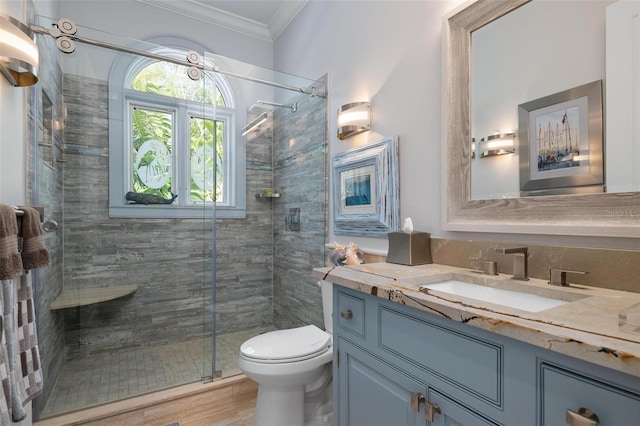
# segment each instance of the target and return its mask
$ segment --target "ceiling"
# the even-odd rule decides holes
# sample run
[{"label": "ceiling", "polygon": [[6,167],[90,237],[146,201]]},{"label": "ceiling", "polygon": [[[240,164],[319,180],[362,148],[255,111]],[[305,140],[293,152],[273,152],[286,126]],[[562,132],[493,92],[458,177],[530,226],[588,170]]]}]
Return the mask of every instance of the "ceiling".
[{"label": "ceiling", "polygon": [[137,0],[143,3],[169,11],[223,27],[269,41],[274,41],[309,0],[178,0]]}]

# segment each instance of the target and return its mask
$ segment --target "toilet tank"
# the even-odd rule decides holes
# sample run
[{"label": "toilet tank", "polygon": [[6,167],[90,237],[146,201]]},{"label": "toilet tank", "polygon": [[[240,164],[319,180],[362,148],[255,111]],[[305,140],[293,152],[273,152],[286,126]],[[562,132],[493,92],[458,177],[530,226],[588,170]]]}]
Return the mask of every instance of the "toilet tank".
[{"label": "toilet tank", "polygon": [[318,282],[321,288],[323,313],[325,330],[332,334],[333,332],[333,321],[332,317],[333,311],[333,283],[323,280]]}]

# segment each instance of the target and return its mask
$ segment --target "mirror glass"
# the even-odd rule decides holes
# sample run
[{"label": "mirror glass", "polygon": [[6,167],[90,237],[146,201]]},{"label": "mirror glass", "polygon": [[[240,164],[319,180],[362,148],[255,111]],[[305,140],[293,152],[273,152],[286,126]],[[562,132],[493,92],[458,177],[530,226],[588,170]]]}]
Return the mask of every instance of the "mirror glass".
[{"label": "mirror glass", "polygon": [[[528,142],[518,135],[519,125],[518,106],[599,80],[603,82],[602,107],[605,131],[603,137],[605,187],[598,186],[597,192],[628,192],[640,190],[640,144],[637,126],[640,113],[640,84],[637,76],[639,35],[623,25],[626,4],[635,2],[621,2],[613,0],[589,1],[562,1],[534,0],[471,32],[471,137],[475,140],[471,157],[471,200],[479,200],[521,197],[520,158],[519,151]],[[502,155],[487,155],[489,138],[497,133],[515,133],[515,152]],[[571,132],[564,115],[554,125],[554,132],[562,127]]]},{"label": "mirror glass", "polygon": [[[491,189],[491,198],[472,197],[472,165],[497,159],[474,157],[471,151],[473,136],[478,132],[509,131],[509,123],[488,124],[485,131],[472,129],[472,109],[472,87],[485,86],[492,94],[491,107],[512,94],[501,90],[496,79],[482,82],[473,72],[471,62],[478,40],[471,40],[474,33],[481,29],[486,29],[517,12],[524,13],[532,0],[515,0],[503,1],[477,0],[461,6],[446,16],[442,39],[445,56],[443,63],[443,176],[442,229],[448,231],[615,237],[637,238],[640,227],[640,188],[638,176],[640,148],[640,101],[638,77],[640,73],[640,1],[595,2],[587,1],[564,2],[544,0],[533,0],[558,6],[567,3],[586,4],[607,2],[604,25],[606,36],[604,43],[605,58],[603,74],[601,63],[592,67],[562,68],[550,74],[561,82],[550,88],[537,89],[535,84],[551,61],[547,58],[549,50],[559,49],[562,57],[594,50],[602,51],[602,40],[598,47],[569,47],[564,40],[570,37],[562,32],[550,38],[552,46],[538,43],[550,29],[546,19],[535,24],[528,21],[517,27],[516,33],[529,27],[534,35],[529,44],[516,44],[533,61],[526,64],[512,58],[513,52],[501,52],[492,44],[484,59],[502,66],[515,65],[510,73],[515,75],[526,74],[526,67],[537,67],[529,74],[533,81],[516,80],[520,97],[507,106],[513,116],[524,109],[535,112],[542,110],[543,117],[552,114],[538,106],[538,99],[547,99],[559,92],[574,94],[575,84],[588,85],[596,79],[600,101],[588,103],[587,112],[578,114],[581,130],[583,121],[589,124],[588,132],[591,136],[592,111],[590,105],[598,104],[600,126],[606,128],[604,162],[605,192],[576,194],[547,193],[543,196],[518,196],[512,188],[499,196]],[[581,13],[573,15],[548,11],[549,15],[559,14],[563,17],[556,26],[567,29],[567,34],[577,30],[571,22]],[[487,185],[496,185],[511,181],[520,181],[522,175],[515,172],[510,175],[495,175]],[[593,69],[600,70],[600,76],[585,74],[579,84],[568,78],[582,73],[593,73]],[[529,165],[538,168],[537,159],[539,151],[529,150]],[[531,130],[539,127],[526,125],[524,136],[532,140]],[[579,97],[571,95],[568,99],[592,99],[593,91]],[[501,33],[502,40],[516,36],[512,33]],[[567,99],[554,97],[552,107]],[[576,26],[596,27],[595,22],[587,22]],[[516,151],[516,155],[525,163],[525,155]],[[602,111],[606,111],[605,124],[602,119]],[[589,150],[594,146],[589,135]],[[480,107],[475,109],[490,110],[489,106]],[[524,139],[520,130],[517,139]],[[528,121],[533,123],[530,112]]]}]

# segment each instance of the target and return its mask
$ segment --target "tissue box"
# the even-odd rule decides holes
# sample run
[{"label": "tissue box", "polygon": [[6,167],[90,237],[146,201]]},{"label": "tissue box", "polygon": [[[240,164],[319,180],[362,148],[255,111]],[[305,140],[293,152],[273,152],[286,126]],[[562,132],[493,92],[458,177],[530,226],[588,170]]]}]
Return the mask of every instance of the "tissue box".
[{"label": "tissue box", "polygon": [[423,232],[413,232],[409,233],[401,232],[393,232],[388,234],[388,252],[386,261],[390,263],[394,263],[412,266],[432,263],[430,248],[430,234]]}]

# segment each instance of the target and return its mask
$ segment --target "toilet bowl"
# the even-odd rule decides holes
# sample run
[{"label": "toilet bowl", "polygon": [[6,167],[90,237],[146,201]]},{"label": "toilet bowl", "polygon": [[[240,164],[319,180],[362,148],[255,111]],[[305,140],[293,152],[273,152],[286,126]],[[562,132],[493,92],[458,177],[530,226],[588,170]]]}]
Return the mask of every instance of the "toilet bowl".
[{"label": "toilet bowl", "polygon": [[314,325],[310,325],[289,329],[272,331],[251,338],[242,344],[239,355],[238,366],[248,377],[258,383],[258,393],[254,421],[255,426],[301,426],[305,424],[305,395],[318,395],[331,384],[332,372],[331,363],[333,356],[331,315],[332,311],[331,296],[332,284],[324,281],[321,284],[323,296],[323,307],[326,331],[322,330]]}]

